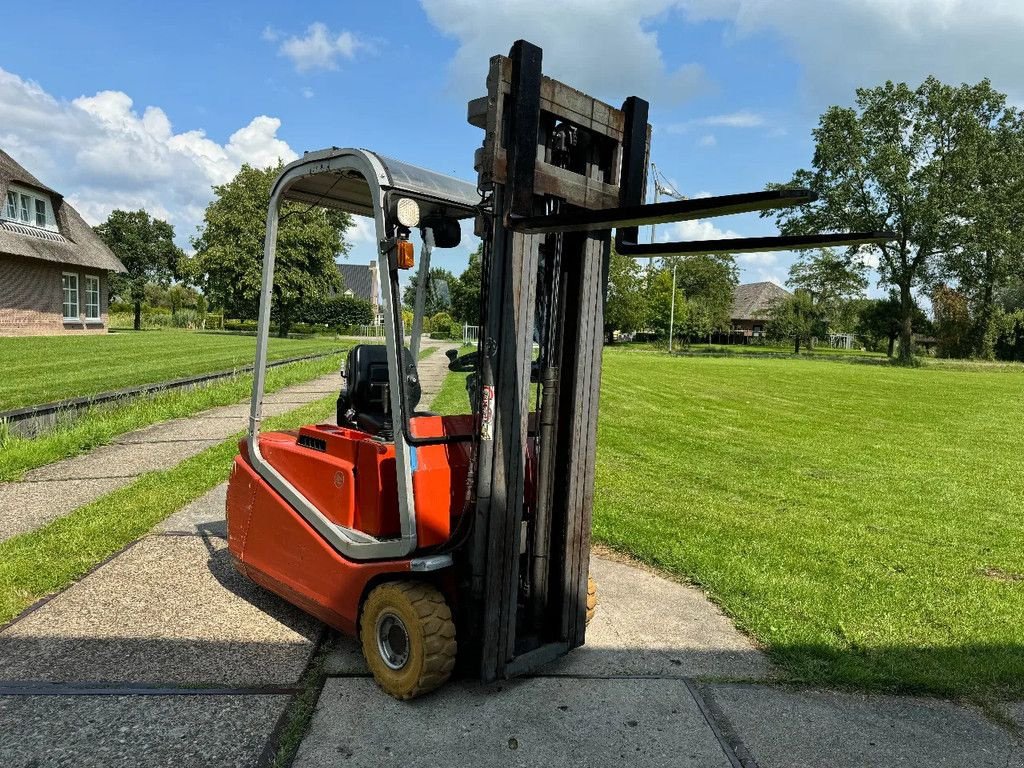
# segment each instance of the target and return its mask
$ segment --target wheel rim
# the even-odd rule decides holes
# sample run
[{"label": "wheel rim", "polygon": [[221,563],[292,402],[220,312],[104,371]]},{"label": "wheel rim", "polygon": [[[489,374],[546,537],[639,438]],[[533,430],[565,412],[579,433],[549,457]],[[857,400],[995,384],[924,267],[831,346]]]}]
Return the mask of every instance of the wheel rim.
[{"label": "wheel rim", "polygon": [[385,612],[378,617],[376,624],[376,634],[378,651],[383,661],[390,669],[399,670],[405,666],[409,657],[410,640],[407,628],[399,616]]}]

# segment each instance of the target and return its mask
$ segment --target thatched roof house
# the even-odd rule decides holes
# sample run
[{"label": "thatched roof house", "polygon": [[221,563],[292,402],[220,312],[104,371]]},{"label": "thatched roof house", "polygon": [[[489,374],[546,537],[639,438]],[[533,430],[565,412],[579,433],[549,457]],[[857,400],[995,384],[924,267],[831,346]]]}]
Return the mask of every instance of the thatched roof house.
[{"label": "thatched roof house", "polygon": [[23,335],[101,332],[106,330],[109,272],[124,272],[124,267],[60,193],[47,186],[0,148],[0,335]]},{"label": "thatched roof house", "polygon": [[790,297],[792,293],[771,282],[758,282],[736,286],[733,296],[733,305],[731,315],[733,331],[741,333],[746,336],[758,336],[762,334],[765,314],[772,304],[781,299]]}]

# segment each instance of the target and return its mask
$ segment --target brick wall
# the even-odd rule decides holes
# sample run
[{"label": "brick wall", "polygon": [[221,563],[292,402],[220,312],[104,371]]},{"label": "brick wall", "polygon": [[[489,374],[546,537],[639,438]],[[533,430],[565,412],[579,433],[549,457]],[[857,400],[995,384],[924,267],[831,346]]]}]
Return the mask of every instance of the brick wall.
[{"label": "brick wall", "polygon": [[[21,257],[0,254],[0,336],[29,335],[49,335],[69,333],[105,333],[108,319],[107,310],[109,298],[106,272]],[[65,323],[63,317],[63,301],[62,272],[78,273],[80,312],[81,320]],[[99,276],[100,282],[100,322],[85,322],[85,275]]]}]

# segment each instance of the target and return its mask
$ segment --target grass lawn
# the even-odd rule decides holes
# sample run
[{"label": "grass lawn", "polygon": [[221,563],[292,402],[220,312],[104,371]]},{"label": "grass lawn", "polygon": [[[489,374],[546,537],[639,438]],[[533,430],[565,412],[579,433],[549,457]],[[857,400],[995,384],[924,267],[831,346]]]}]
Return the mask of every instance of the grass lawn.
[{"label": "grass lawn", "polygon": [[[128,387],[251,365],[255,352],[255,337],[249,336],[177,330],[153,330],[86,336],[0,338],[0,369],[5,373],[0,379],[0,411]],[[284,339],[271,338],[268,357],[272,360],[340,349],[351,344],[332,338]]]},{"label": "grass lawn", "polygon": [[[595,539],[701,585],[743,629],[765,644],[773,658],[796,681],[869,689],[986,698],[1024,695],[1024,456],[1019,442],[1024,415],[1024,372],[1019,368],[955,370],[934,366],[914,369],[802,359],[669,357],[659,353],[613,349],[605,350],[594,517]],[[465,411],[464,377],[452,375],[434,403],[434,410]]]}]

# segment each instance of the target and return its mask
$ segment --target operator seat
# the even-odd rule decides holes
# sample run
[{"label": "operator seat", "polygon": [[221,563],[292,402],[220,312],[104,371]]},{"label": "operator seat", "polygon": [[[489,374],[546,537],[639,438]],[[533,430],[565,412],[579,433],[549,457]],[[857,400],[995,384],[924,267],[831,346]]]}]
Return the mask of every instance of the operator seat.
[{"label": "operator seat", "polygon": [[[337,399],[337,422],[339,426],[346,426],[375,435],[385,435],[391,428],[390,404],[387,399],[389,379],[386,345],[361,344],[354,347],[349,351],[342,374],[346,382]],[[405,378],[407,408],[413,413],[422,395],[415,362],[407,349],[402,356],[406,361],[407,374]]]}]

